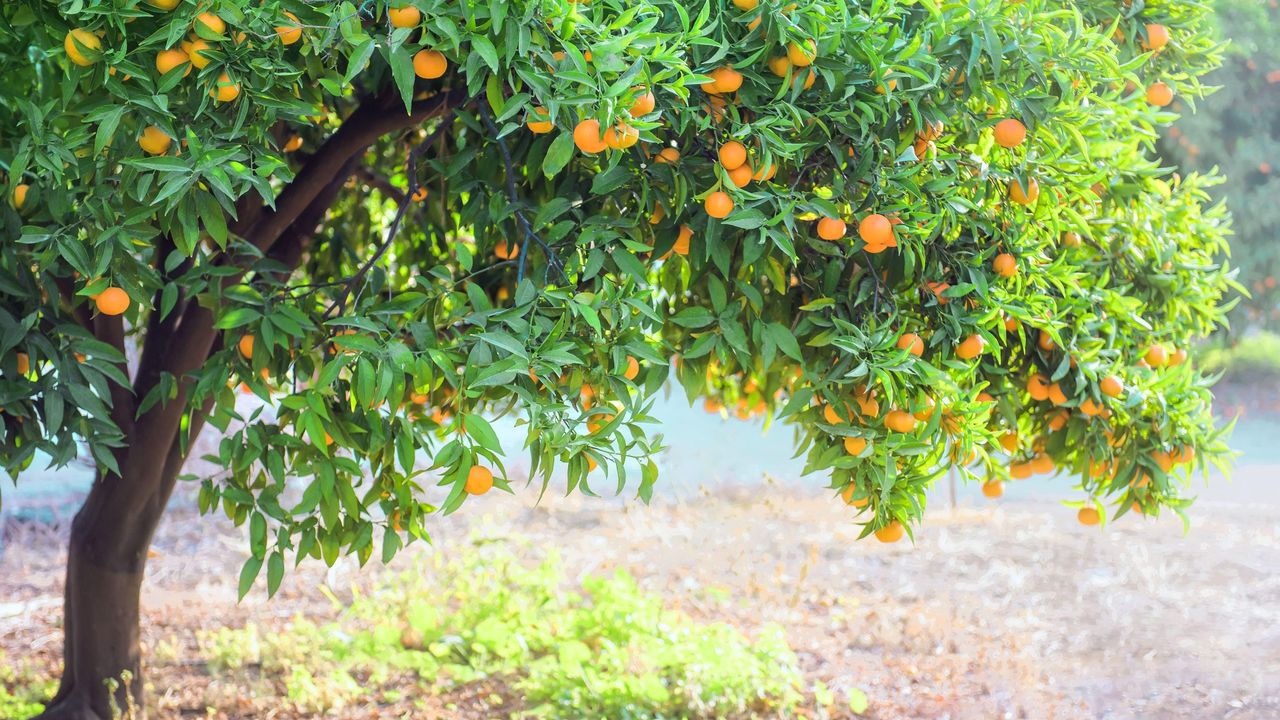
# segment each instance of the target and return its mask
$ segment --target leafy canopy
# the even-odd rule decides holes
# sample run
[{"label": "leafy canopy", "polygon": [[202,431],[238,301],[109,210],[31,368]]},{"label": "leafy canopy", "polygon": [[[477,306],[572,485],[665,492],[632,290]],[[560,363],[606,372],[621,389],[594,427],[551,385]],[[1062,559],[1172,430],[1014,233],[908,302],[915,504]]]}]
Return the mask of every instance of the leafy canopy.
[{"label": "leafy canopy", "polygon": [[[3,212],[5,253],[0,261],[3,461],[16,474],[42,451],[66,463],[84,443],[105,473],[116,473],[134,421],[181,408],[179,454],[205,417],[223,433],[214,458],[226,471],[201,482],[200,503],[249,524],[253,550],[241,590],[266,567],[273,592],[287,557],[392,556],[405,541],[424,537],[427,516],[455,511],[487,489],[485,467],[509,490],[490,416],[516,414],[543,490],[562,471],[570,492],[635,481],[639,497],[651,497],[661,439],[646,429],[652,395],[672,378],[711,411],[792,422],[809,471],[827,473],[869,532],[891,541],[923,511],[925,487],[948,468],[993,481],[1059,469],[1079,477],[1082,512],[1183,510],[1187,469],[1224,457],[1205,380],[1179,349],[1219,324],[1231,274],[1224,261],[1225,212],[1205,207],[1208,177],[1173,175],[1152,157],[1158,127],[1174,119],[1162,94],[1194,99],[1219,50],[1204,34],[1205,6],[1188,2],[885,0],[866,2],[679,1],[345,2],[114,0],[17,1],[0,8],[1,147],[10,202]],[[1168,30],[1167,45],[1145,52],[1157,24]],[[193,341],[204,321],[215,331],[207,348]],[[303,478],[300,498],[285,493],[287,478]],[[246,410],[242,390],[264,401]]]}]

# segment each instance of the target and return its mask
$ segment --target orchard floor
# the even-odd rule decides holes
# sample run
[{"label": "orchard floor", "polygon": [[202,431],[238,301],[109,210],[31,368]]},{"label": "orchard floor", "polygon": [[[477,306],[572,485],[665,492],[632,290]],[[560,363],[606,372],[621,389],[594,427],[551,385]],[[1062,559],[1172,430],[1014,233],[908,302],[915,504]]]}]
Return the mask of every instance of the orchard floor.
[{"label": "orchard floor", "polygon": [[[847,510],[820,492],[785,489],[767,480],[756,486],[672,493],[653,505],[549,496],[535,507],[535,493],[490,494],[440,524],[429,552],[451,553],[473,536],[531,538],[517,552],[537,558],[546,548],[559,547],[568,575],[626,567],[647,586],[697,618],[725,620],[750,633],[766,621],[782,624],[810,682],[820,679],[838,693],[860,687],[870,699],[869,718],[1073,718],[1280,718],[1280,514],[1275,505],[1204,500],[1193,508],[1195,526],[1188,536],[1174,517],[1147,521],[1131,515],[1102,529],[1077,526],[1071,509],[1015,488],[999,503],[963,501],[957,511],[936,502],[913,544],[858,543]],[[199,518],[180,500],[158,534],[145,588],[144,632],[154,717],[297,718],[278,698],[210,674],[197,654],[196,630],[253,623],[265,629],[281,627],[294,615],[330,619],[335,609],[318,589],[325,583],[341,597],[369,583],[379,570],[342,563],[331,572],[310,563],[289,577],[278,597],[267,603],[259,590],[237,606],[234,585],[246,542],[226,521]],[[48,526],[10,522],[0,569],[0,652],[28,674],[52,673],[58,664],[63,555]],[[350,707],[327,718],[424,717],[471,719],[502,717],[520,703],[499,682],[435,697],[432,713],[378,705]],[[502,715],[484,700],[503,696]]]}]

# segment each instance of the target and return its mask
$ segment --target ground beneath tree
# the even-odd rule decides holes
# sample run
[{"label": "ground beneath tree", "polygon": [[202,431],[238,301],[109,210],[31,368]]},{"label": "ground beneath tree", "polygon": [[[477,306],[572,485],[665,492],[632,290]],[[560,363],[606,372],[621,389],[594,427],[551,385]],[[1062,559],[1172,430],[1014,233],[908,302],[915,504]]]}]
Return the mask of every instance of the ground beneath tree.
[{"label": "ground beneath tree", "polygon": [[[762,485],[686,493],[650,506],[590,499],[549,497],[536,507],[532,490],[509,496],[493,493],[439,524],[431,552],[455,553],[471,533],[531,539],[515,551],[534,560],[553,547],[560,550],[568,576],[627,568],[646,587],[697,618],[729,621],[749,634],[766,621],[782,624],[810,682],[820,679],[835,691],[859,687],[870,697],[870,718],[1258,718],[1280,717],[1280,514],[1274,505],[1204,501],[1194,508],[1196,527],[1185,537],[1176,519],[1145,520],[1131,516],[1102,529],[1077,526],[1072,511],[1038,495],[1021,497],[1015,486],[1006,501],[932,510],[914,545],[855,542],[858,529],[841,505],[818,493],[783,489],[766,480]],[[181,499],[160,530],[144,591],[144,634],[156,717],[303,718],[255,685],[245,687],[209,672],[197,654],[196,630],[254,623],[268,632],[300,614],[318,621],[335,617],[334,605],[319,589],[324,584],[341,598],[370,585],[380,570],[342,562],[333,570],[305,564],[270,603],[257,593],[237,606],[233,584],[247,543],[226,521],[196,516]],[[0,576],[0,651],[30,672],[53,674],[58,661],[63,553],[48,526],[9,521]],[[325,717],[360,718],[405,717],[487,718],[520,704],[500,682],[468,687],[431,700],[434,712],[376,705],[350,707]]]}]

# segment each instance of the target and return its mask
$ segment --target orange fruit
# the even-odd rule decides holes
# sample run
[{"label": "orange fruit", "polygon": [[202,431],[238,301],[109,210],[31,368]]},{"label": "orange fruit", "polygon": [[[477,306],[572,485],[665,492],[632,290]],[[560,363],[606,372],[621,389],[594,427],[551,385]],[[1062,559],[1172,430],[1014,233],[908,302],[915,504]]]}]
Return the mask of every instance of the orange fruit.
[{"label": "orange fruit", "polygon": [[412,61],[415,74],[421,79],[434,79],[442,77],[448,66],[448,61],[440,51],[423,49],[415,54]]},{"label": "orange fruit", "polygon": [[1082,507],[1077,514],[1078,521],[1082,524],[1088,526],[1098,525],[1101,520],[1100,515],[1096,509],[1092,507]]},{"label": "orange fruit", "polygon": [[300,135],[294,134],[286,142],[282,148],[283,152],[288,153],[295,152],[303,146],[303,139]]},{"label": "orange fruit", "polygon": [[159,127],[153,125],[146,127],[138,140],[139,146],[147,153],[151,155],[162,155],[166,153],[172,143],[172,138]]},{"label": "orange fruit", "polygon": [[703,90],[710,94],[726,94],[735,92],[742,86],[743,76],[731,67],[726,65],[715,69],[707,74],[713,80],[702,85]]},{"label": "orange fruit", "polygon": [[865,450],[867,443],[866,438],[856,437],[846,437],[843,442],[844,449],[850,456],[858,456]]},{"label": "orange fruit", "polygon": [[740,10],[746,12],[755,9],[758,5],[758,0],[733,0],[734,6]]},{"label": "orange fruit", "polygon": [[859,498],[855,498],[856,486],[851,483],[841,493],[842,499],[849,505],[860,508],[866,506],[869,502],[869,497],[865,496]]},{"label": "orange fruit", "polygon": [[1050,352],[1056,348],[1056,343],[1051,335],[1046,330],[1041,330],[1038,337],[1037,344],[1039,348],[1047,352]]},{"label": "orange fruit", "polygon": [[1024,480],[1030,478],[1033,473],[1031,464],[1026,462],[1018,462],[1010,465],[1010,478],[1017,480]]},{"label": "orange fruit", "polygon": [[749,164],[745,163],[738,167],[727,171],[726,174],[735,187],[742,188],[749,184],[752,178],[753,170]]},{"label": "orange fruit", "polygon": [[27,195],[29,191],[29,185],[25,184],[19,184],[14,187],[11,198],[14,209],[20,210],[25,203]]},{"label": "orange fruit", "polygon": [[900,349],[906,350],[911,354],[918,357],[922,356],[925,347],[922,338],[914,333],[907,333],[900,336],[897,341],[896,346]]},{"label": "orange fruit", "polygon": [[817,233],[820,238],[824,240],[833,241],[838,240],[844,237],[847,231],[846,223],[840,219],[832,217],[824,217],[817,222]]},{"label": "orange fruit", "polygon": [[[829,403],[823,407],[823,418],[826,423],[833,425],[839,425],[843,424],[847,421],[834,406]],[[846,408],[845,414],[849,413]]]},{"label": "orange fruit", "polygon": [[237,346],[240,353],[246,360],[251,359],[254,351],[255,339],[253,335],[244,335],[238,341]]},{"label": "orange fruit", "polygon": [[180,46],[182,51],[186,53],[191,64],[198,69],[202,69],[208,65],[213,59],[204,53],[214,47],[207,41],[192,35],[189,39],[182,42]]},{"label": "orange fruit", "polygon": [[131,299],[124,290],[118,287],[113,286],[108,288],[96,297],[95,301],[98,311],[105,315],[114,316],[124,313],[130,305]]},{"label": "orange fruit", "polygon": [[723,403],[718,399],[711,397],[706,397],[703,404],[704,410],[708,413],[718,413],[723,407]]},{"label": "orange fruit", "polygon": [[1188,356],[1186,350],[1179,348],[1168,354],[1167,367],[1174,367],[1183,364],[1186,360]]},{"label": "orange fruit", "polygon": [[1027,389],[1029,394],[1033,400],[1040,401],[1048,399],[1049,395],[1049,389],[1048,380],[1044,375],[1036,374],[1028,378]]},{"label": "orange fruit", "polygon": [[299,20],[293,13],[285,11],[283,14],[293,22],[275,27],[275,31],[283,45],[287,46],[298,42],[302,36],[302,28]]},{"label": "orange fruit", "polygon": [[180,0],[146,0],[147,3],[161,10],[168,11],[173,10],[179,4]]},{"label": "orange fruit", "polygon": [[1099,389],[1106,397],[1117,397],[1123,392],[1124,388],[1123,384],[1119,377],[1114,375],[1110,375],[1103,378],[1099,383]]},{"label": "orange fruit", "polygon": [[694,232],[686,225],[682,225],[679,231],[678,236],[672,248],[672,252],[678,255],[687,256],[690,249],[690,241]]},{"label": "orange fruit", "polygon": [[1060,383],[1054,382],[1049,386],[1048,393],[1048,398],[1054,405],[1066,405],[1067,399]]},{"label": "orange fruit", "polygon": [[1157,82],[1149,86],[1146,93],[1146,98],[1149,103],[1158,107],[1165,107],[1172,103],[1173,97],[1173,91],[1165,82]]},{"label": "orange fruit", "polygon": [[238,83],[232,82],[227,73],[223,72],[220,75],[214,87],[210,91],[210,96],[214,98],[219,102],[229,102],[235,100],[238,96],[240,92],[240,87]]},{"label": "orange fruit", "polygon": [[19,375],[24,376],[30,372],[30,360],[27,353],[19,352],[16,355],[16,370]]},{"label": "orange fruit", "polygon": [[210,12],[201,12],[193,21],[193,28],[202,26],[208,31],[216,35],[222,35],[226,29],[226,23],[217,15]]},{"label": "orange fruit", "polygon": [[1177,463],[1184,464],[1192,462],[1195,458],[1196,453],[1195,448],[1189,445],[1186,445],[1179,449],[1174,459]]},{"label": "orange fruit", "polygon": [[427,198],[429,190],[425,187],[419,187],[414,192],[411,197],[414,202],[421,202]]},{"label": "orange fruit", "polygon": [[396,28],[411,28],[420,24],[421,20],[421,12],[418,8],[411,6],[388,9],[388,17],[392,26]]},{"label": "orange fruit", "polygon": [[599,121],[593,118],[583,120],[576,125],[573,132],[573,141],[580,151],[589,154],[594,154],[604,151],[607,147],[602,134]]},{"label": "orange fruit", "polygon": [[191,69],[189,65],[190,60],[188,55],[180,49],[166,49],[156,54],[155,64],[158,72],[163,75],[180,66],[188,65],[184,71],[184,77],[189,74]]},{"label": "orange fruit", "polygon": [[504,260],[511,260],[516,258],[519,254],[520,247],[518,243],[510,243],[505,239],[501,239],[494,245],[494,252],[497,257]]},{"label": "orange fruit", "polygon": [[732,211],[734,207],[734,203],[728,194],[722,191],[716,191],[709,194],[704,201],[704,207],[708,215],[714,218],[722,219],[728,216]]},{"label": "orange fruit", "polygon": [[1151,457],[1162,471],[1167,473],[1172,469],[1175,463],[1175,457],[1170,453],[1163,450],[1158,450],[1151,453]]},{"label": "orange fruit", "polygon": [[1018,269],[1017,262],[1013,255],[1006,253],[1001,253],[996,255],[992,262],[993,269],[999,276],[1007,278],[1016,275]]},{"label": "orange fruit", "polygon": [[1065,410],[1060,410],[1049,417],[1047,425],[1048,429],[1052,432],[1060,430],[1065,426],[1069,419],[1069,413]]},{"label": "orange fruit", "polygon": [[898,520],[894,520],[884,527],[875,531],[874,534],[877,539],[884,543],[893,543],[898,541],[904,536],[905,532],[903,527]]},{"label": "orange fruit", "polygon": [[757,182],[770,180],[776,174],[777,168],[776,164],[772,164],[766,165],[762,165],[755,170],[751,178]]},{"label": "orange fruit", "polygon": [[778,77],[785,77],[791,70],[791,62],[784,54],[770,59],[767,64],[770,71]]},{"label": "orange fruit", "polygon": [[638,129],[624,123],[619,123],[606,129],[603,134],[603,141],[610,149],[624,149],[635,145],[638,140]]},{"label": "orange fruit", "polygon": [[732,170],[744,164],[747,159],[747,153],[746,149],[740,142],[734,141],[730,141],[721,146],[718,152],[719,161],[726,170]]},{"label": "orange fruit", "polygon": [[640,369],[638,362],[633,356],[628,355],[626,358],[626,367],[622,375],[628,380],[633,380],[638,376]]},{"label": "orange fruit", "polygon": [[993,499],[1001,497],[1003,494],[1003,483],[998,480],[990,480],[982,484],[982,492],[985,497]]},{"label": "orange fruit", "polygon": [[676,148],[670,147],[665,147],[659,152],[655,162],[662,164],[674,164],[678,162],[680,158],[680,153]]},{"label": "orange fruit", "polygon": [[1085,415],[1091,417],[1101,414],[1104,408],[1092,398],[1088,398],[1080,404],[1079,409]]},{"label": "orange fruit", "polygon": [[936,407],[936,404],[932,397],[924,395],[919,403],[919,409],[912,414],[916,419],[922,422],[926,422],[931,418]]},{"label": "orange fruit", "polygon": [[1009,183],[1008,193],[1009,197],[1013,202],[1024,205],[1031,205],[1035,203],[1039,196],[1040,189],[1036,178],[1028,178],[1025,191],[1021,182],[1014,180]]},{"label": "orange fruit", "polygon": [[1168,30],[1164,25],[1152,23],[1145,26],[1147,38],[1141,43],[1146,50],[1157,51],[1165,47],[1171,38]]},{"label": "orange fruit", "polygon": [[916,418],[910,413],[900,410],[892,410],[886,414],[884,422],[887,429],[896,432],[906,433],[914,430],[917,423]]},{"label": "orange fruit", "polygon": [[1007,118],[998,122],[994,128],[994,138],[997,144],[1005,148],[1013,148],[1022,144],[1026,136],[1026,128],[1023,123],[1016,119]]},{"label": "orange fruit", "polygon": [[493,485],[493,474],[489,469],[479,465],[474,465],[469,471],[465,483],[464,488],[467,493],[473,495],[481,495],[489,491]]},{"label": "orange fruit", "polygon": [[629,112],[632,117],[640,117],[653,112],[656,106],[656,97],[652,92],[642,87],[637,87],[632,89],[642,91],[634,100]]},{"label": "orange fruit", "polygon": [[962,359],[969,360],[976,358],[985,350],[986,340],[977,334],[971,334],[960,343],[956,349],[956,355]]},{"label": "orange fruit", "polygon": [[1019,437],[1017,433],[1011,431],[1000,436],[999,443],[1006,453],[1012,454],[1017,451],[1019,444]]},{"label": "orange fruit", "polygon": [[98,59],[101,42],[98,36],[87,30],[76,28],[68,31],[64,39],[64,49],[69,59],[75,64],[82,67],[87,67],[93,64]]},{"label": "orange fruit", "polygon": [[1045,474],[1053,472],[1055,465],[1053,459],[1048,455],[1042,452],[1038,454],[1030,461],[1030,465],[1033,472],[1037,474]]},{"label": "orange fruit", "polygon": [[816,57],[816,42],[813,40],[806,40],[803,45],[793,42],[788,45],[787,52],[787,57],[791,64],[798,67],[806,67],[810,65]]},{"label": "orange fruit", "polygon": [[549,132],[554,128],[554,124],[550,119],[545,108],[539,107],[534,107],[529,114],[526,122],[530,131],[536,134],[544,134]]},{"label": "orange fruit", "polygon": [[1069,248],[1075,248],[1081,246],[1081,237],[1077,232],[1069,231],[1062,235],[1062,241],[1063,245]]},{"label": "orange fruit", "polygon": [[869,214],[860,221],[858,229],[859,236],[866,245],[883,247],[888,246],[894,241],[893,226],[888,218],[880,214]]},{"label": "orange fruit", "polygon": [[1168,355],[1166,350],[1161,344],[1152,344],[1144,355],[1145,362],[1152,368],[1157,368],[1165,365],[1168,360]]}]

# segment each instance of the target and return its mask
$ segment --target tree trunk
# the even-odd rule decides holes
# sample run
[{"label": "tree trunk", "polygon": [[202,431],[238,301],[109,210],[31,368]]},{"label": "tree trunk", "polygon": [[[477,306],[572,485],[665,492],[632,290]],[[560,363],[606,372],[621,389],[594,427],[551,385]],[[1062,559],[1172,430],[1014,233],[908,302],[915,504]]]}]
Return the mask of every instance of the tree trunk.
[{"label": "tree trunk", "polygon": [[106,720],[141,717],[143,688],[140,643],[140,594],[148,549],[182,463],[174,448],[155,447],[140,442],[130,449],[128,459],[122,463],[122,476],[101,473],[72,524],[64,597],[64,667],[58,691],[38,720]]}]

